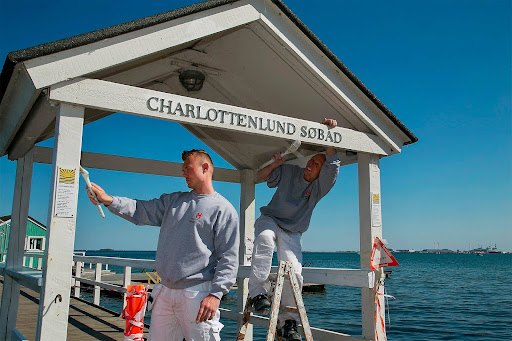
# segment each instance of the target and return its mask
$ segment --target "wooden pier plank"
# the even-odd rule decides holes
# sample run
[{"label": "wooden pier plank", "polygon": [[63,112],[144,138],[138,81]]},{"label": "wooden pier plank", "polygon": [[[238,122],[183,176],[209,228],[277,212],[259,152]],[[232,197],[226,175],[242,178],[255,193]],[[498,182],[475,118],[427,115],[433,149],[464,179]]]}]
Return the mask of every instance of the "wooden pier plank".
[{"label": "wooden pier plank", "polygon": [[[84,301],[71,297],[68,323],[67,340],[104,340],[108,341],[123,340],[123,335],[125,324],[125,320],[120,318],[119,315],[96,307]],[[37,320],[39,300],[39,294],[27,288],[22,288],[20,296],[18,316],[16,326],[20,333],[29,340],[34,340],[36,335]],[[145,328],[144,335],[147,337],[149,330]],[[0,290],[3,285],[3,279],[0,282]]]}]

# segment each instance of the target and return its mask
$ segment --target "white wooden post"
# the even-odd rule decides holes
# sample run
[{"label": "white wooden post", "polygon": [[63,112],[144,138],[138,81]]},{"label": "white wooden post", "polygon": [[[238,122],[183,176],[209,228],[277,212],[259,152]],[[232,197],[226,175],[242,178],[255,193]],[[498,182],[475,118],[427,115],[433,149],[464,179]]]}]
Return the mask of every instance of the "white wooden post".
[{"label": "white wooden post", "polygon": [[42,263],[43,259],[41,258],[39,258],[37,263],[38,265],[37,264],[37,269],[40,270],[42,269]]},{"label": "white wooden post", "polygon": [[53,155],[52,180],[46,237],[45,258],[45,264],[43,268],[43,277],[44,281],[41,292],[36,336],[36,340],[65,340],[67,335],[71,282],[70,280],[63,280],[72,276],[72,265],[75,233],[80,159],[83,126],[84,108],[62,103],[60,103],[56,120]]},{"label": "white wooden post", "polygon": [[[375,237],[382,238],[381,207],[380,175],[379,162],[379,156],[365,153],[358,153],[359,207],[360,233],[360,261],[361,269],[369,270],[371,267],[371,256],[372,248]],[[376,295],[381,302],[381,307],[384,308],[383,296],[378,296],[374,288],[367,289],[362,287],[361,292],[362,320],[362,333],[363,339],[374,340],[386,340],[386,334],[385,327],[380,326],[380,321],[375,313],[377,308]],[[382,271],[378,270],[376,273],[374,286],[380,281],[382,276]],[[380,290],[383,291],[383,284]]]},{"label": "white wooden post", "polygon": [[[96,305],[100,305],[100,287],[96,285],[94,287],[93,303]],[[101,275],[102,267],[102,263],[96,263],[95,274],[95,281],[97,282],[101,282]]]},{"label": "white wooden post", "polygon": [[[81,261],[77,261],[75,265],[75,277],[80,278],[81,276],[83,263]],[[81,284],[79,280],[75,280],[74,297],[79,298],[80,296],[80,284]]]},{"label": "white wooden post", "polygon": [[[131,267],[125,265],[124,270],[123,283],[123,287],[126,289],[129,284],[130,286],[131,280]],[[126,306],[126,298],[127,294],[125,292],[123,295],[123,305],[122,307],[123,311]]]},{"label": "white wooden post", "polygon": [[[239,253],[240,265],[250,265],[252,253],[254,237],[255,207],[255,182],[254,180],[255,174],[254,170],[247,169],[241,171],[241,187],[240,210],[240,246]],[[238,278],[237,281],[238,289],[237,306],[238,312],[243,312],[248,295],[248,278]],[[245,336],[246,341],[253,341],[253,328],[252,324],[248,324]],[[237,325],[239,331],[241,321],[239,320]]]},{"label": "white wooden post", "polygon": [[[33,165],[33,151],[31,151],[17,161],[16,177],[10,229],[9,240],[6,262],[6,269],[13,270],[21,270],[23,266],[23,258],[27,225],[28,212],[31,184]],[[0,340],[10,339],[15,332],[19,298],[20,286],[17,281],[7,274],[5,274],[4,279],[0,311]]]}]

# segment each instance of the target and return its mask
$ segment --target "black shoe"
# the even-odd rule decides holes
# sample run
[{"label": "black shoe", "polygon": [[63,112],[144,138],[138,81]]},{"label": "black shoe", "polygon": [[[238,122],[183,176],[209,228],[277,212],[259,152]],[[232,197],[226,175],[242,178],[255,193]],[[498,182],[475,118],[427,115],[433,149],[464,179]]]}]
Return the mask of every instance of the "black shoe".
[{"label": "black shoe", "polygon": [[253,302],[252,304],[254,311],[259,312],[261,312],[271,307],[271,303],[267,297],[266,295],[260,294],[253,298]]},{"label": "black shoe", "polygon": [[297,322],[294,320],[286,320],[282,329],[282,336],[288,341],[301,341],[301,337],[297,330]]}]

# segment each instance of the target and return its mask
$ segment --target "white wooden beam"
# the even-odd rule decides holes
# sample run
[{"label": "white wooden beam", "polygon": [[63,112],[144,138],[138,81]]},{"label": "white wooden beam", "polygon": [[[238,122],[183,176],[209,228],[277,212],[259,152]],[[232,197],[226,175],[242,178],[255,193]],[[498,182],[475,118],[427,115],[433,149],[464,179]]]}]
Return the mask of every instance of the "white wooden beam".
[{"label": "white wooden beam", "polygon": [[9,149],[9,159],[15,160],[25,155],[29,150],[33,148],[36,142],[48,126],[56,118],[57,109],[55,106],[51,106],[46,96],[42,93],[34,105],[33,108],[27,118],[24,122],[16,138],[11,145]]},{"label": "white wooden beam", "polygon": [[[82,152],[81,163],[83,167],[88,168],[102,169],[135,173],[182,177],[182,164],[173,162],[128,157],[88,152]],[[214,171],[213,180],[218,181],[240,183],[240,172],[236,170],[215,167]],[[34,147],[34,162],[52,164],[52,148],[44,147]]]},{"label": "white wooden beam", "polygon": [[6,263],[4,273],[4,279],[0,312],[0,341],[11,338],[15,330],[17,317],[20,288],[19,278],[15,277],[14,274],[23,269],[23,259],[26,233],[33,166],[33,153],[29,152],[26,156],[18,160],[17,165],[12,214],[9,235],[9,240]]},{"label": "white wooden beam", "polygon": [[[374,288],[375,277],[373,271],[357,269],[340,269],[322,268],[304,267],[303,272],[304,282],[341,286],[365,288]],[[250,266],[240,266],[239,268],[238,277],[249,277],[250,273]],[[271,270],[273,273],[277,272],[277,267],[273,266]]]},{"label": "white wooden beam", "polygon": [[65,80],[93,73],[126,63],[134,60],[161,54],[173,47],[186,44],[220,32],[241,26],[259,19],[260,13],[251,5],[242,2],[229,4],[193,14],[93,43],[45,56],[29,60],[25,62],[28,71],[38,89],[52,85]]},{"label": "white wooden beam", "polygon": [[7,269],[4,270],[5,275],[7,275],[14,279],[22,286],[30,289],[36,292],[40,292],[42,284],[42,271],[35,269],[28,269],[24,268],[26,269],[16,271]]},{"label": "white wooden beam", "polygon": [[[371,256],[373,244],[376,237],[382,238],[381,192],[380,179],[379,156],[359,152],[358,157],[359,206],[360,234],[360,261],[361,269],[370,271],[371,267]],[[376,339],[381,340],[386,340],[386,335],[385,326],[382,326],[379,319],[382,315],[375,314],[376,311],[382,314],[384,313],[384,297],[378,294],[376,288],[372,289],[361,288],[361,295],[362,319],[362,334],[364,339],[372,340]],[[375,271],[375,284],[380,282],[379,290],[384,290],[382,271]],[[379,312],[376,302],[380,303],[382,310]]]},{"label": "white wooden beam", "polygon": [[[255,170],[242,170],[240,205],[240,237],[239,264],[242,266],[250,266],[254,240],[255,205]],[[243,312],[248,296],[248,278],[237,277],[238,290],[237,305],[238,311]],[[253,330],[252,325],[248,325],[245,334],[245,340],[249,341],[253,341]],[[240,330],[241,318],[237,325],[237,330]]]},{"label": "white wooden beam", "polygon": [[[50,99],[57,101],[116,112],[120,112],[202,126],[266,136],[296,140],[307,143],[327,147],[332,147],[381,155],[388,155],[391,151],[381,139],[374,135],[338,127],[331,130],[322,124],[245,108],[151,90],[113,83],[100,80],[79,78],[51,86]],[[268,123],[276,120],[275,127],[270,132]]]},{"label": "white wooden beam", "polygon": [[8,86],[0,104],[0,157],[6,154],[10,145],[29,111],[32,105],[36,101],[38,94],[32,82],[25,69],[21,66],[15,68]]},{"label": "white wooden beam", "polygon": [[80,154],[82,139],[84,108],[62,103],[59,107],[56,123],[51,190],[46,238],[46,261],[43,270],[44,285],[41,292],[36,336],[36,340],[65,340],[67,333],[73,257],[79,178]]}]

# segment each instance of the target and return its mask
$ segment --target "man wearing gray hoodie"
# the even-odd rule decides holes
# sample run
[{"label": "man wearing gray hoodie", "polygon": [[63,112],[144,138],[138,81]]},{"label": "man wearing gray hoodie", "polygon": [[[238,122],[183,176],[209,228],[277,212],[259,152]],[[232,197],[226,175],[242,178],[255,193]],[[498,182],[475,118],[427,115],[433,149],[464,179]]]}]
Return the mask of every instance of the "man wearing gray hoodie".
[{"label": "man wearing gray hoodie", "polygon": [[[239,240],[238,217],[235,209],[227,200],[214,190],[212,185],[213,163],[209,155],[204,150],[192,150],[182,152],[183,166],[183,175],[191,191],[166,194],[151,200],[137,200],[109,195],[94,182],[91,186],[100,203],[104,204],[113,213],[137,225],[151,225],[160,227],[155,267],[162,280],[162,286],[155,286],[152,295],[154,299],[149,337],[150,341],[170,340],[175,341],[220,340],[220,331],[223,326],[219,321],[220,314],[218,309],[221,297],[226,294],[235,282],[238,269],[238,256]],[[89,197],[92,203],[97,204],[90,192]]]}]

